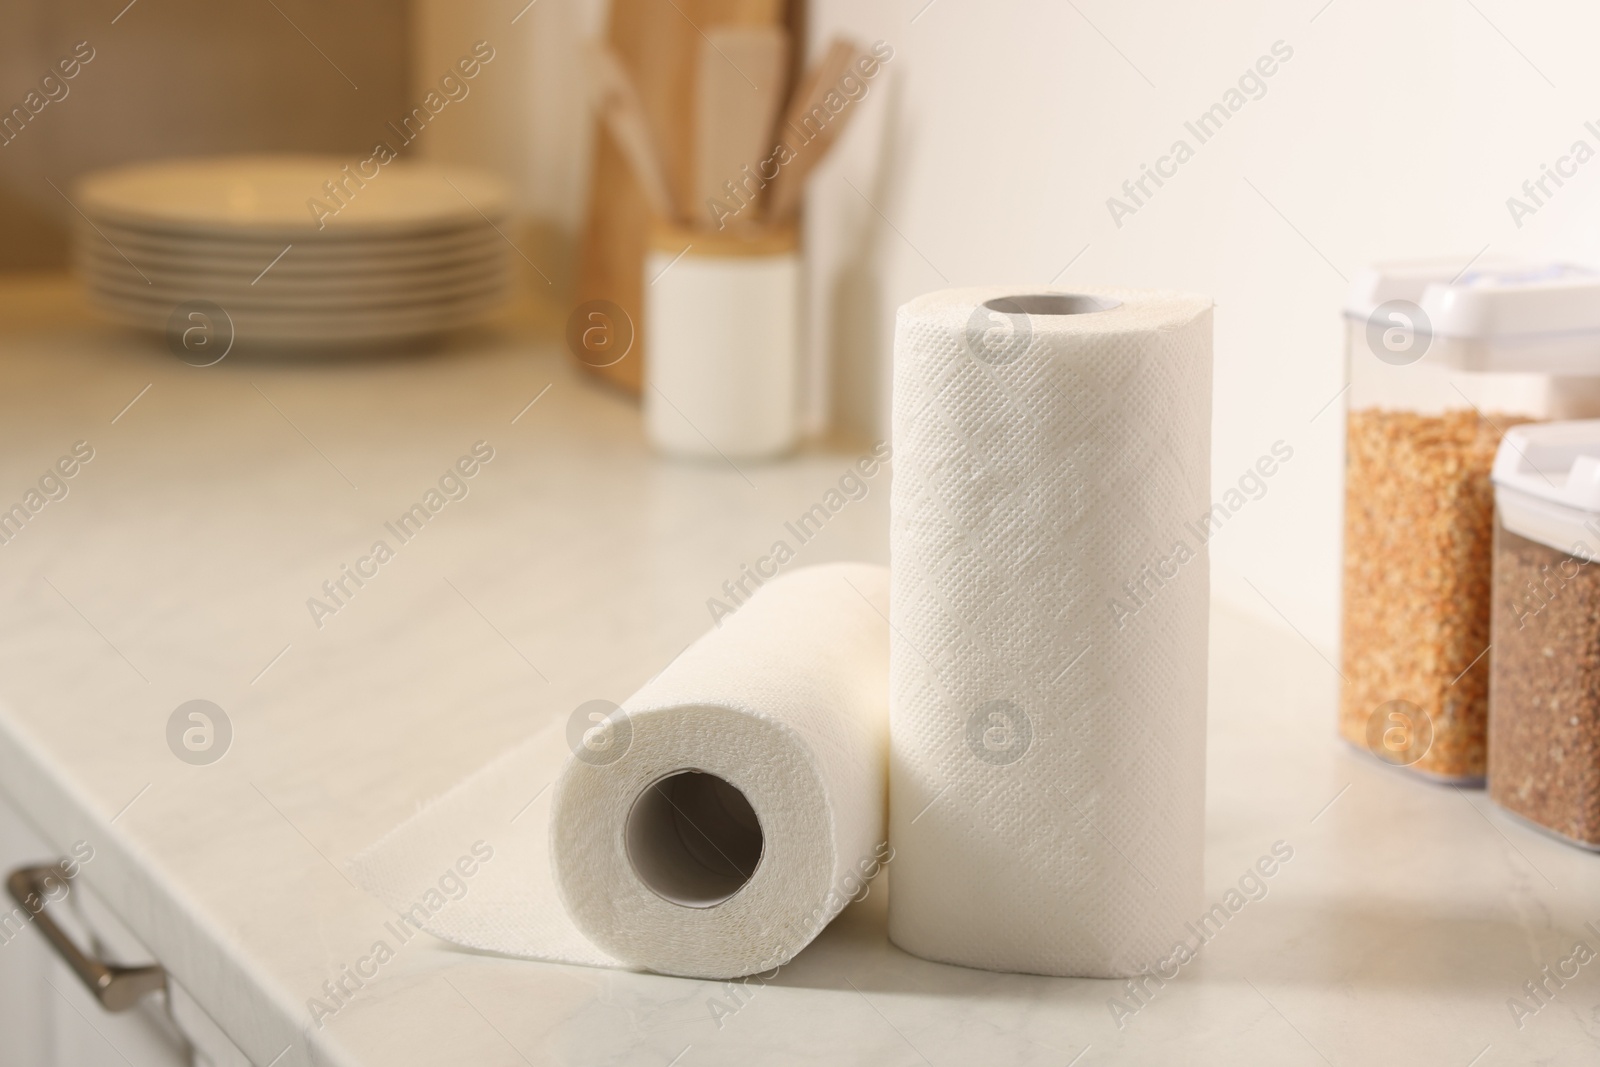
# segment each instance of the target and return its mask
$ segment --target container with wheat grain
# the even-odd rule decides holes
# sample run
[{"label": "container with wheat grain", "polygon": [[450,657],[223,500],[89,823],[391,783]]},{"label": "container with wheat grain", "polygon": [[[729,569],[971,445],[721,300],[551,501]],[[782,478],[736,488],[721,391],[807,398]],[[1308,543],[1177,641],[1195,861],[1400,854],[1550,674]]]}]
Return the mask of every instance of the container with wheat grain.
[{"label": "container with wheat grain", "polygon": [[1494,652],[1489,698],[1489,793],[1499,806],[1559,836],[1590,849],[1600,850],[1600,419],[1521,427],[1506,434],[1494,465],[1496,512],[1492,613]]},{"label": "container with wheat grain", "polygon": [[1491,666],[1491,581],[1495,528],[1491,467],[1506,431],[1530,421],[1600,415],[1600,276],[1577,268],[1496,262],[1463,267],[1464,259],[1378,266],[1357,277],[1347,307],[1347,410],[1340,733],[1346,740],[1386,762],[1443,782],[1481,785],[1487,770],[1489,685]]}]

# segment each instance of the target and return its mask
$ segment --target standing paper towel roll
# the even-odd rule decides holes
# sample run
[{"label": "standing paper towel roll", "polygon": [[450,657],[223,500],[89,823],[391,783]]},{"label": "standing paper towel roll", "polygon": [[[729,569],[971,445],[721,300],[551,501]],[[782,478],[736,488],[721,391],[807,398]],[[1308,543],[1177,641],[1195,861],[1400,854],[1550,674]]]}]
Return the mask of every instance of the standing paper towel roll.
[{"label": "standing paper towel roll", "polygon": [[[878,870],[885,857],[888,631],[888,572],[878,565],[836,564],[804,568],[769,583],[624,703],[620,712],[580,735],[556,778],[545,831],[534,813],[521,814],[551,779],[554,738],[512,753],[472,777],[355,859],[357,880],[414,924],[443,939],[482,949],[554,961],[640,968],[698,978],[732,978],[776,968],[805,947]],[[438,875],[475,842],[472,885],[459,899],[423,907]]]},{"label": "standing paper towel roll", "polygon": [[1208,583],[1206,549],[1189,529],[1209,508],[1211,301],[1188,295],[1096,289],[1071,294],[972,289],[934,292],[899,309],[894,354],[893,431],[896,467],[891,503],[891,836],[896,858],[890,903],[890,937],[898,946],[929,959],[998,970],[1090,977],[1129,976],[1168,957],[1183,923],[1198,916],[1202,882]]}]

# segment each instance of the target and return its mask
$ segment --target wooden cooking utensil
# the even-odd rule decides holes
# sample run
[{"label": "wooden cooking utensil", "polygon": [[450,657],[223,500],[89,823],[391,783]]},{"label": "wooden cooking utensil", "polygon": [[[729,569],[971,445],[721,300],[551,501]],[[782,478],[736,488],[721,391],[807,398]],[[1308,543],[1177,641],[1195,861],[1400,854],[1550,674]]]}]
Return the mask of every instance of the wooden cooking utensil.
[{"label": "wooden cooking utensil", "polygon": [[589,48],[589,60],[596,84],[598,107],[613,141],[627,160],[636,183],[651,209],[659,218],[670,219],[674,212],[674,200],[662,161],[661,153],[655,142],[643,104],[630,76],[613,51],[607,45],[595,44]]},{"label": "wooden cooking utensil", "polygon": [[769,191],[767,215],[776,224],[791,221],[798,211],[806,179],[837,141],[857,110],[856,102],[848,102],[836,115],[826,107],[825,101],[829,93],[838,91],[839,83],[863,53],[854,45],[842,39],[835,39],[825,54],[814,66],[794,96],[776,136],[795,151],[796,157],[781,168]]},{"label": "wooden cooking utensil", "polygon": [[[789,13],[787,0],[611,0],[606,39],[635,84],[670,189],[682,200],[693,186],[689,163],[693,132],[693,86],[700,36],[697,26],[782,24]],[[636,342],[628,357],[609,367],[585,369],[634,394],[641,389],[643,361],[649,357],[643,345],[642,275],[653,215],[622,151],[603,122],[596,144],[583,237],[580,247],[575,302],[602,299],[618,304],[634,322]]]},{"label": "wooden cooking utensil", "polygon": [[730,211],[742,220],[753,221],[758,213],[754,203],[763,183],[757,168],[772,154],[774,128],[787,86],[789,40],[787,32],[777,25],[708,27],[699,52],[695,145],[695,198],[700,206],[687,217],[691,225],[721,229]]}]

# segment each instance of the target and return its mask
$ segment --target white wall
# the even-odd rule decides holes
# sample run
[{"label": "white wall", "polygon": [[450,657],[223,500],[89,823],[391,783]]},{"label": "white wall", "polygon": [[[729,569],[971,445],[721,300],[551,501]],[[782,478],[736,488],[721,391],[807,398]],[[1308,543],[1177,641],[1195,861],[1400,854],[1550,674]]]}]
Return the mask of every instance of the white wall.
[{"label": "white wall", "polygon": [[[1600,159],[1591,163],[1519,231],[1504,201],[1581,136],[1600,148],[1582,122],[1600,118],[1600,101],[1585,112],[1584,97],[1600,77],[1586,49],[1600,27],[1600,13],[1578,3],[1332,1],[1195,4],[1164,0],[1003,3],[927,0],[817,0],[813,44],[838,31],[893,43],[896,82],[869,104],[881,114],[853,130],[813,192],[808,228],[813,294],[813,335],[833,351],[831,392],[838,415],[872,432],[886,424],[885,362],[895,305],[945,284],[1120,285],[1200,291],[1217,300],[1213,480],[1217,492],[1280,438],[1296,450],[1263,499],[1248,506],[1211,543],[1216,595],[1281,624],[1278,611],[1330,655],[1336,646],[1342,421],[1339,404],[1310,421],[1342,385],[1340,310],[1347,276],[1371,261],[1420,255],[1516,253],[1592,261],[1600,248]],[[1294,53],[1212,141],[1200,145],[1182,129],[1281,39]],[[1180,136],[1197,146],[1195,156],[1133,216],[1115,226],[1105,202]]]},{"label": "white wall", "polygon": [[[1310,420],[1342,385],[1340,308],[1348,275],[1375,259],[1487,251],[1591,261],[1600,257],[1600,160],[1592,162],[1519,230],[1504,201],[1581,136],[1600,147],[1582,122],[1600,118],[1599,71],[1585,53],[1600,27],[1600,14],[1575,1],[1454,0],[1189,3],[1167,0],[997,2],[993,0],[814,0],[811,21],[814,50],[835,32],[891,43],[897,53],[812,191],[806,224],[811,287],[812,425],[833,417],[851,429],[880,435],[887,423],[886,371],[894,307],[918,293],[952,284],[1118,285],[1196,290],[1217,299],[1213,481],[1219,490],[1280,438],[1296,450],[1263,499],[1250,505],[1211,543],[1216,594],[1277,622],[1280,613],[1329,654],[1336,644],[1342,417],[1338,404]],[[506,41],[508,62],[478,87],[480,109],[439,148],[503,165],[519,178],[527,210],[567,227],[578,220],[587,151],[572,41],[601,24],[599,0],[541,0],[511,28],[520,0],[418,0],[419,78],[427,80],[478,35]],[[1183,123],[1208,107],[1280,39],[1294,52],[1251,100],[1135,215],[1114,225],[1105,201],[1185,133]]]}]

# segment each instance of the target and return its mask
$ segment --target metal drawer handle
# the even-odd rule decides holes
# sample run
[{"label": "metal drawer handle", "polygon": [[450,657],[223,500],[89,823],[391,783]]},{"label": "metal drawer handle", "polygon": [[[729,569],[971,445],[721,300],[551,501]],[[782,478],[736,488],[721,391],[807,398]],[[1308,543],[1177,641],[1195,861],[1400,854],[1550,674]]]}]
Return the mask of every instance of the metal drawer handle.
[{"label": "metal drawer handle", "polygon": [[166,989],[166,974],[159,964],[136,967],[124,967],[105,963],[82,952],[46,912],[46,904],[51,895],[70,882],[70,875],[59,865],[20,868],[9,875],[6,884],[9,894],[30,913],[39,929],[54,947],[60,956],[108,1012],[129,1011],[145,994]]}]

